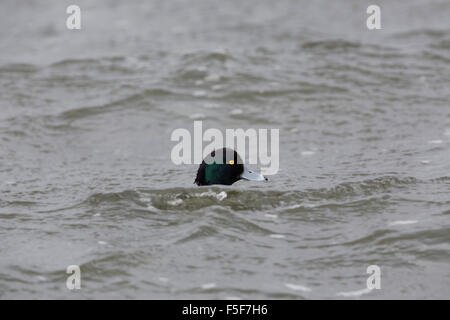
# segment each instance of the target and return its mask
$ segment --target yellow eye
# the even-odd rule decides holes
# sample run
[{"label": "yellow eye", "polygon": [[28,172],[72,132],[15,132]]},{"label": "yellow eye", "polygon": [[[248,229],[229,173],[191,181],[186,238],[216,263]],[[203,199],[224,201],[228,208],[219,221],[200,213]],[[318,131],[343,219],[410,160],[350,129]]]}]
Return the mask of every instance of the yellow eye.
[{"label": "yellow eye", "polygon": [[230,165],[234,165],[234,160],[230,160],[229,163]]}]

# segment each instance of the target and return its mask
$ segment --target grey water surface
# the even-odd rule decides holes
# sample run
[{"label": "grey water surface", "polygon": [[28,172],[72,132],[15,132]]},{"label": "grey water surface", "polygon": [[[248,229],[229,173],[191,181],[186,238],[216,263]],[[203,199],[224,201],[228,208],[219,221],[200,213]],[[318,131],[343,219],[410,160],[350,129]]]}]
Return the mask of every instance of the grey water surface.
[{"label": "grey water surface", "polygon": [[[450,0],[359,1],[220,0],[132,1],[2,1],[0,10],[0,298],[149,299],[401,299],[450,299]],[[174,144],[169,138],[176,127],[192,130],[194,120],[202,120],[204,128],[279,128],[280,169],[268,182],[238,182],[231,186],[198,187],[193,184],[197,165],[173,165],[170,155]],[[66,7],[72,3],[81,7],[81,30],[66,29]],[[376,2],[381,8],[382,30],[367,30],[367,7]],[[367,266],[376,265],[381,268],[381,289],[366,290]],[[66,289],[67,266],[78,265],[81,270],[81,290]]]}]

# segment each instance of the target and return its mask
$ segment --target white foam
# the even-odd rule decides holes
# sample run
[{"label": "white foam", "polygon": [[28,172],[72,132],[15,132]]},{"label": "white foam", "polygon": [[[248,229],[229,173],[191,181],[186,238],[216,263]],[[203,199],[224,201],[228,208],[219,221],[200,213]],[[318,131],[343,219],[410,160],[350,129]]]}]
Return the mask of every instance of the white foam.
[{"label": "white foam", "polygon": [[176,206],[184,202],[183,201],[182,199],[175,199],[173,200],[169,200],[167,203],[172,206]]},{"label": "white foam", "polygon": [[201,288],[205,290],[215,288],[217,286],[216,283],[205,283],[207,284],[203,284],[202,283]]},{"label": "white foam", "polygon": [[354,291],[346,292],[339,292],[336,294],[337,296],[348,297],[357,297],[371,292],[372,290],[373,289],[366,288],[364,289]]},{"label": "white foam", "polygon": [[168,278],[164,277],[159,277],[158,280],[162,282],[166,283],[170,280]]},{"label": "white foam", "polygon": [[103,245],[107,245],[107,242],[103,241],[98,241],[98,244]]},{"label": "white foam", "polygon": [[440,144],[444,142],[441,140],[431,140],[429,141],[428,142],[428,143],[433,144]]},{"label": "white foam", "polygon": [[199,197],[214,197],[220,201],[225,200],[223,199],[227,198],[227,193],[224,191],[219,192],[221,193],[216,193],[212,191],[207,191],[209,192],[204,192],[197,195]]},{"label": "white foam", "polygon": [[153,205],[152,207],[152,202],[150,198],[140,198],[141,201],[147,204],[147,209],[152,210],[157,210]]},{"label": "white foam", "polygon": [[243,113],[244,112],[240,109],[234,109],[231,111],[231,115],[239,115]]},{"label": "white foam", "polygon": [[305,286],[296,284],[286,283],[288,284],[285,284],[286,287],[293,290],[298,291],[309,292],[313,290]]},{"label": "white foam", "polygon": [[395,221],[391,223],[389,223],[390,226],[401,225],[403,225],[414,224],[418,222],[417,220],[402,220],[404,221],[398,220],[400,221]]},{"label": "white foam", "polygon": [[206,91],[201,90],[197,90],[193,92],[193,96],[196,97],[202,97],[206,96],[207,92],[206,94]]},{"label": "white foam", "polygon": [[428,160],[423,160],[422,159],[421,164],[428,164],[432,161]]},{"label": "white foam", "polygon": [[271,234],[270,237],[276,239],[282,239],[287,237],[285,235],[277,234]]},{"label": "white foam", "polygon": [[227,198],[227,193],[224,191],[220,192],[219,194],[217,194],[216,198],[220,201],[225,200],[223,199]]},{"label": "white foam", "polygon": [[317,206],[313,204],[294,204],[294,205],[287,207],[287,209],[291,209],[302,208],[302,207],[307,208],[313,208]]},{"label": "white foam", "polygon": [[264,216],[266,217],[275,219],[279,217],[278,216],[273,214],[265,214]]}]

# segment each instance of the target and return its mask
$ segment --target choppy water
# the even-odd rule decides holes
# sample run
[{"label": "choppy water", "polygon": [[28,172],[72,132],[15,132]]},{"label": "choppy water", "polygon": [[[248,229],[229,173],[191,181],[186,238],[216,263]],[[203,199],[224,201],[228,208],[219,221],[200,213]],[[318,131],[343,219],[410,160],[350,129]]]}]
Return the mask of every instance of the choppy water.
[{"label": "choppy water", "polygon": [[[9,0],[0,5],[0,298],[243,298],[443,298],[450,299],[450,18],[450,1],[378,1],[382,9],[382,30],[367,31],[365,8],[374,1],[95,1],[75,1],[82,9],[82,31],[70,31],[65,28],[67,3],[59,1],[20,2]],[[196,166],[174,166],[170,160],[170,133],[176,128],[192,129],[193,119],[202,119],[206,128],[280,128],[280,172],[267,183],[239,182],[230,187],[194,187]],[[73,293],[65,287],[67,265],[81,266],[82,289]],[[366,291],[367,267],[374,264],[381,267],[381,290]]]}]

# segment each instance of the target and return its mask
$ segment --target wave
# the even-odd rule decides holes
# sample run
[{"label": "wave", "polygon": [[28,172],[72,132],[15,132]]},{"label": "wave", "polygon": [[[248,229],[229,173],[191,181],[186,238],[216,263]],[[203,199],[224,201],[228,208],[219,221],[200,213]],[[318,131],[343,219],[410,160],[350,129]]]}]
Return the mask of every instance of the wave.
[{"label": "wave", "polygon": [[213,51],[206,51],[183,54],[182,59],[186,64],[192,64],[203,63],[213,61],[223,63],[229,60],[235,60],[234,56],[229,52],[225,50],[217,50]]},{"label": "wave", "polygon": [[221,187],[217,186],[194,188],[176,188],[149,190],[145,189],[129,190],[112,193],[97,193],[90,196],[78,205],[95,207],[124,205],[124,206],[155,213],[167,211],[172,212],[178,212],[195,211],[217,206],[235,211],[258,211],[271,208],[286,213],[309,211],[326,207],[340,206],[344,207],[355,206],[363,206],[371,203],[388,199],[388,191],[404,188],[419,183],[418,179],[411,177],[386,176],[355,182],[346,182],[327,188],[313,188],[309,189],[284,191],[278,190],[239,189],[225,186]]},{"label": "wave", "polygon": [[121,109],[127,106],[127,105],[140,102],[150,98],[151,97],[157,97],[169,95],[174,94],[174,93],[165,89],[159,88],[152,89],[147,89],[137,93],[129,95],[106,104],[94,106],[83,107],[67,110],[59,114],[59,117],[64,120],[74,120],[113,111],[118,108]]},{"label": "wave", "polygon": [[443,40],[431,45],[432,48],[444,50],[449,50],[450,48],[450,39],[447,39]]},{"label": "wave", "polygon": [[435,39],[444,37],[449,34],[447,30],[431,29],[414,29],[416,30],[411,30],[394,33],[392,37],[395,38],[400,38],[404,39],[411,38],[424,37],[432,39]]},{"label": "wave", "polygon": [[25,74],[38,72],[39,68],[31,64],[21,63],[17,63],[15,64],[9,64],[2,66],[0,66],[0,73],[25,73]]},{"label": "wave", "polygon": [[323,51],[346,50],[360,49],[362,43],[349,41],[338,39],[328,39],[330,40],[310,41],[306,42],[301,45],[301,49],[316,51]]}]

